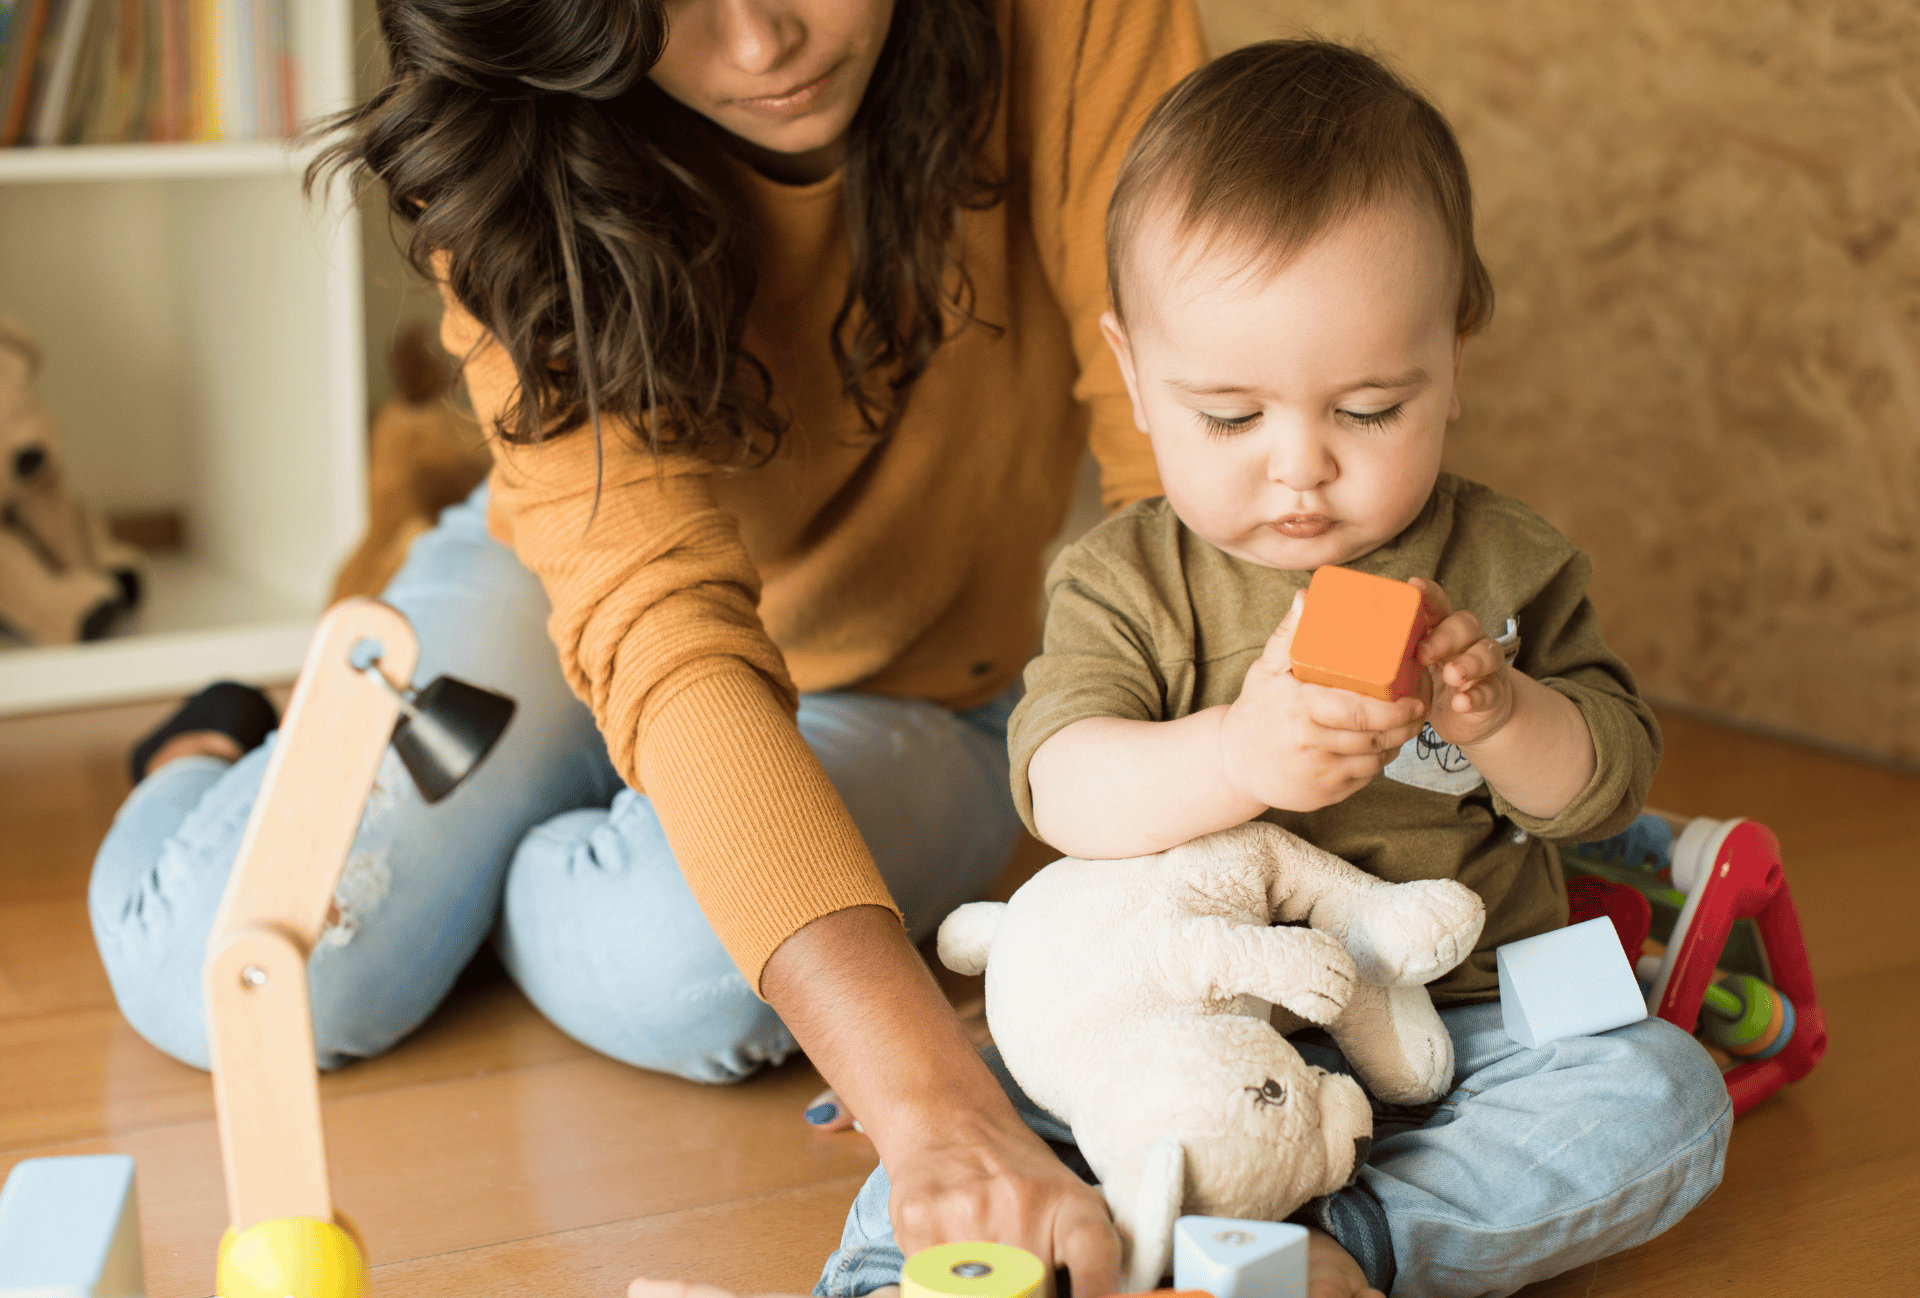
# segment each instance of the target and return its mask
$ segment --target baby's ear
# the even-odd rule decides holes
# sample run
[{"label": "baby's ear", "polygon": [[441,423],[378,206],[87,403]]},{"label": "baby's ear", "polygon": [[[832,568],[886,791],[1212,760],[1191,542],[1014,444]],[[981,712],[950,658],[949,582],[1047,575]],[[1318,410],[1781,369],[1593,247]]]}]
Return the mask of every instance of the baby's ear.
[{"label": "baby's ear", "polygon": [[1099,322],[1103,336],[1117,359],[1131,401],[1136,428],[1143,433],[1149,432],[1141,397],[1129,338],[1124,325],[1113,309],[1102,313]]}]

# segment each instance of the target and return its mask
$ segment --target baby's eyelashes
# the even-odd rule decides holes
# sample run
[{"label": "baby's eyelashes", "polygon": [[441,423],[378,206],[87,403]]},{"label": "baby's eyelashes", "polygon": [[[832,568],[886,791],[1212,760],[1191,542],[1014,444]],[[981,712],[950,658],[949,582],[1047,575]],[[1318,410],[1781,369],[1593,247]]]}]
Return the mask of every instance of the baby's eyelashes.
[{"label": "baby's eyelashes", "polygon": [[1212,435],[1227,435],[1244,430],[1252,425],[1261,416],[1259,411],[1238,415],[1221,415],[1203,411],[1194,412],[1205,429]]},{"label": "baby's eyelashes", "polygon": [[1403,412],[1405,403],[1401,402],[1385,408],[1369,411],[1364,411],[1341,408],[1335,412],[1349,422],[1363,427],[1388,425],[1398,419]]}]

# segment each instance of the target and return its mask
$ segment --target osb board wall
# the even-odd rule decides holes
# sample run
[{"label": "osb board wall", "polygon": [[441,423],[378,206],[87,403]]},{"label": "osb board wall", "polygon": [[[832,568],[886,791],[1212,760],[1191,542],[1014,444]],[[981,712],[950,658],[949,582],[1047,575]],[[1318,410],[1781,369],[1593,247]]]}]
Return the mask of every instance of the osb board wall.
[{"label": "osb board wall", "polygon": [[1450,467],[1524,498],[1595,558],[1594,597],[1611,639],[1652,695],[1909,762],[1920,761],[1920,7],[1909,1],[1627,0],[1606,4],[1527,4],[1489,0],[1201,0],[1215,49],[1308,31],[1384,53],[1451,117],[1475,176],[1481,245],[1499,293],[1493,328],[1470,346]]}]

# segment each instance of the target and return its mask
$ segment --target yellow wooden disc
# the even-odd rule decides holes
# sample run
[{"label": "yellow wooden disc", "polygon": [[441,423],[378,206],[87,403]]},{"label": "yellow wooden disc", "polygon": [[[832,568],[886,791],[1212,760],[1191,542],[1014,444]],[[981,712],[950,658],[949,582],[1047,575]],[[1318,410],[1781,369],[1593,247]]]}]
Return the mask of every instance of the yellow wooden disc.
[{"label": "yellow wooden disc", "polygon": [[223,1235],[219,1251],[216,1285],[218,1298],[369,1298],[368,1272],[361,1253],[346,1230],[333,1223],[306,1217],[289,1217],[260,1222],[237,1235],[230,1229]]},{"label": "yellow wooden disc", "polygon": [[983,1242],[944,1244],[920,1251],[907,1260],[901,1276],[902,1298],[1027,1298],[1040,1290],[1045,1277],[1040,1259],[1017,1247]]}]

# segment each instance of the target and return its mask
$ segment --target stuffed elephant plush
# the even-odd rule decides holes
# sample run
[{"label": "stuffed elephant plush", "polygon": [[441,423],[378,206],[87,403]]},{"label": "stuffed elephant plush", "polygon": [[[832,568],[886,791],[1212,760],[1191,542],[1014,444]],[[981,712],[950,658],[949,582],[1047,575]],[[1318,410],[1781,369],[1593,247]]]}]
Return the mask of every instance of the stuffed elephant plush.
[{"label": "stuffed elephant plush", "polygon": [[1281,1034],[1309,1022],[1326,1027],[1374,1096],[1397,1104],[1438,1100],[1452,1085],[1452,1044],[1424,986],[1471,954],[1485,920],[1481,898],[1455,881],[1384,882],[1266,822],[1251,822],[1152,856],[1112,861],[1056,860],[1004,903],[974,903],[952,912],[937,935],[940,959],[959,973],[985,973],[987,1017],[1005,1065],[1031,1099],[1066,1122],[1104,1189],[1127,1250],[1129,1289],[1150,1290],[1169,1268],[1173,1222],[1184,1213],[1275,1221],[1351,1181],[1371,1145],[1368,1097],[1353,1079],[1308,1066]]}]

